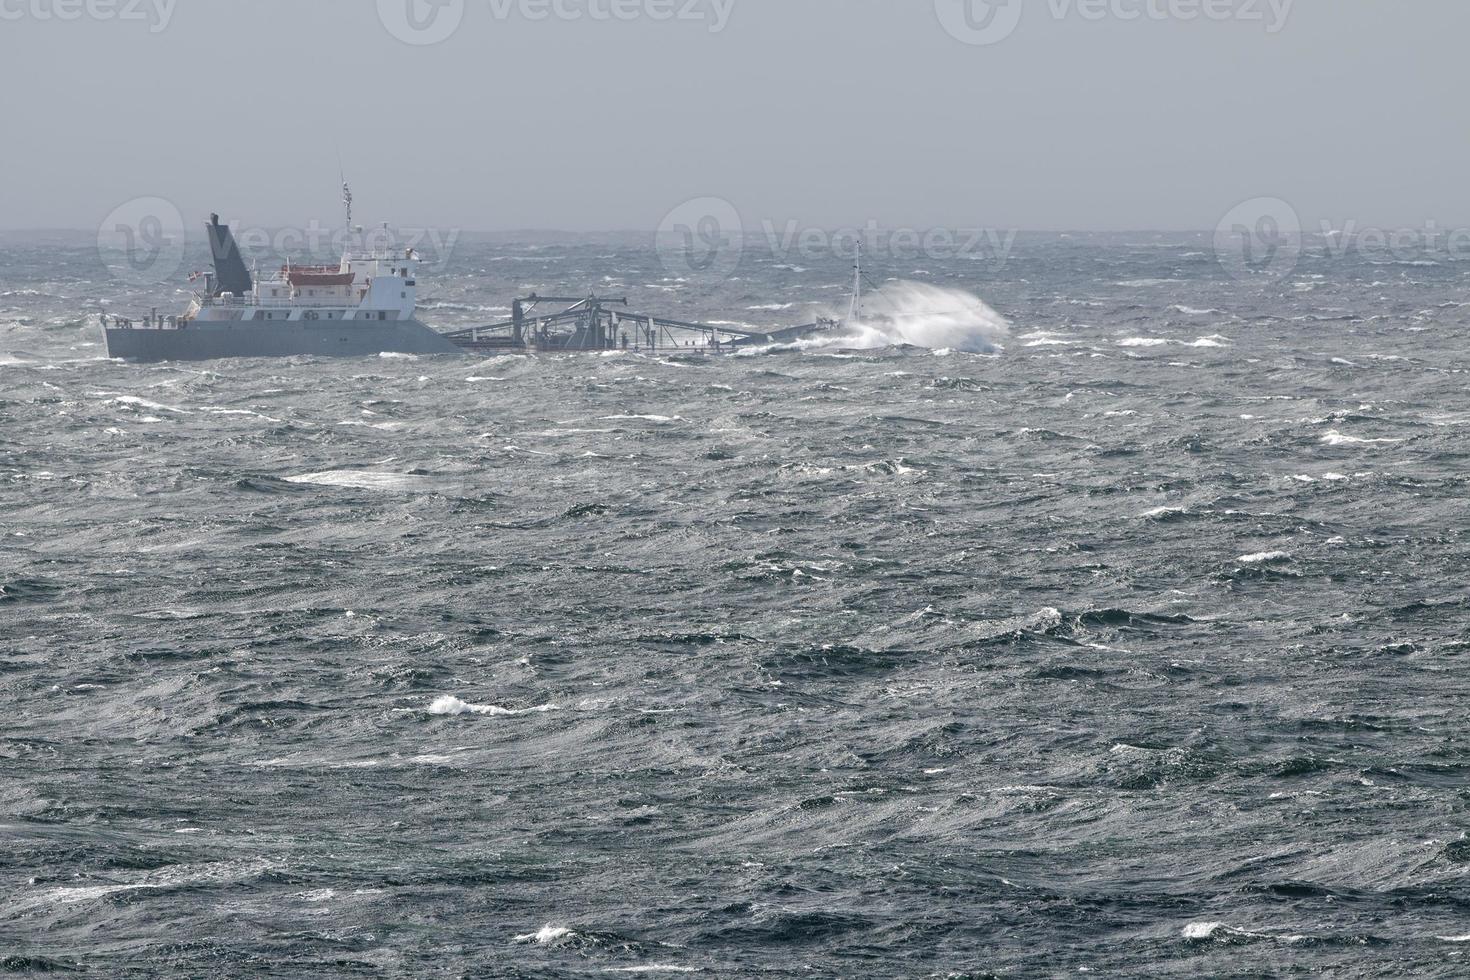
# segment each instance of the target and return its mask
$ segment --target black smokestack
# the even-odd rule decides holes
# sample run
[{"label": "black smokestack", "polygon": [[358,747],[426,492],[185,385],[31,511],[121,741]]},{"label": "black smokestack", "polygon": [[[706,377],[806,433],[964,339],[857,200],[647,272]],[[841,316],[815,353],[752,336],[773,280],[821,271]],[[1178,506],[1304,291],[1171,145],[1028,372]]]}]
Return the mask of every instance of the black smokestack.
[{"label": "black smokestack", "polygon": [[219,224],[219,214],[211,214],[207,228],[215,272],[215,283],[214,296],[230,293],[242,296],[252,292],[253,280],[241,257],[238,247],[228,226]]}]

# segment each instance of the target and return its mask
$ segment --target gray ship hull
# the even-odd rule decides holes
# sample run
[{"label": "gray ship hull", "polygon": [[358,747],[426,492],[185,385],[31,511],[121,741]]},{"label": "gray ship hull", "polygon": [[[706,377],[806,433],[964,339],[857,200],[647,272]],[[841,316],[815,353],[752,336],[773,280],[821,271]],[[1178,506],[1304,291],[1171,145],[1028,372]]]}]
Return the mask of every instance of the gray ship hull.
[{"label": "gray ship hull", "polygon": [[359,357],[384,353],[421,354],[464,354],[463,349],[416,319],[397,321],[333,322],[194,321],[179,329],[162,329],[105,327],[108,357],[140,362],[193,361],[221,359],[302,356]]}]

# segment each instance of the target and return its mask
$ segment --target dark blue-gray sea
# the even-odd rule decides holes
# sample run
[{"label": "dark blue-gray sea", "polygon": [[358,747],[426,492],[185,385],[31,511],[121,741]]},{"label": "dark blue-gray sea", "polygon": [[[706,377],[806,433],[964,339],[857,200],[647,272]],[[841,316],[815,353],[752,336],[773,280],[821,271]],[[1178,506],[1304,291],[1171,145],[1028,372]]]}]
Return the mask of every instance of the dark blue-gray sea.
[{"label": "dark blue-gray sea", "polygon": [[[1250,274],[1216,261],[1209,235],[1022,236],[1005,262],[873,255],[868,272],[981,297],[1010,327],[975,345],[918,330],[720,356],[680,353],[129,364],[105,360],[98,314],[182,309],[181,284],[116,280],[86,242],[7,239],[0,249],[0,972],[118,977],[568,977],[687,974],[714,978],[1460,976],[1470,973],[1470,662],[1466,467],[1470,445],[1470,265],[1438,258],[1339,253],[1312,239],[1295,267]],[[444,329],[503,318],[515,294],[597,288],[674,318],[777,327],[845,302],[850,259],[747,252],[731,276],[672,276],[649,242],[611,238],[463,243],[421,286],[421,318]]]}]

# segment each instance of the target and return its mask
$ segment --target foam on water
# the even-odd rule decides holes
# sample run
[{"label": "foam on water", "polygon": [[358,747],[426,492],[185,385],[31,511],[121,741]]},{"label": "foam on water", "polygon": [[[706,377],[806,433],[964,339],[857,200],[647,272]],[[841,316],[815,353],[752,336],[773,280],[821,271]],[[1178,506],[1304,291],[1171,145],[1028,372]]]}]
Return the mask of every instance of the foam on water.
[{"label": "foam on water", "polygon": [[1186,926],[1182,934],[1185,939],[1196,941],[1214,939],[1221,937],[1260,940],[1268,940],[1290,944],[1300,943],[1309,937],[1299,934],[1280,934],[1266,933],[1236,928],[1220,922],[1199,922]]},{"label": "foam on water", "polygon": [[663,424],[684,421],[680,416],[674,416],[652,415],[651,414],[639,415],[624,414],[600,417],[599,421],[646,421]]},{"label": "foam on water", "polygon": [[535,932],[515,936],[513,942],[525,944],[553,945],[565,942],[575,937],[576,933],[570,928],[547,924]]},{"label": "foam on water", "polygon": [[1187,924],[1182,933],[1184,938],[1194,940],[1209,939],[1219,930],[1225,928],[1225,924],[1220,922],[1202,922]]},{"label": "foam on water", "polygon": [[523,709],[511,709],[490,705],[480,705],[467,702],[457,697],[445,695],[432,702],[426,710],[432,715],[455,716],[470,714],[489,716],[512,717],[560,710],[559,705],[549,704]]},{"label": "foam on water", "polygon": [[135,881],[66,886],[50,889],[44,896],[45,900],[61,904],[72,904],[93,901],[122,893],[171,890],[198,886],[229,884],[251,880],[273,869],[274,865],[264,860],[252,859],[236,862],[220,862],[194,865],[180,864],[140,873]]},{"label": "foam on water", "polygon": [[390,491],[420,489],[424,484],[423,478],[407,474],[386,472],[347,470],[333,470],[285,477],[286,482],[321,486]]},{"label": "foam on water", "polygon": [[1235,559],[1243,564],[1267,564],[1290,560],[1292,556],[1288,553],[1283,551],[1272,551],[1243,555]]},{"label": "foam on water", "polygon": [[163,404],[136,396],[118,396],[110,399],[110,403],[156,411],[162,411],[177,414],[188,414],[190,410],[181,406],[174,406]]},{"label": "foam on water", "polygon": [[975,294],[956,289],[909,281],[897,281],[864,298],[864,318],[855,325],[848,325],[841,335],[807,342],[806,346],[870,348],[904,345],[984,354],[995,353],[1009,334],[1009,324]]},{"label": "foam on water", "polygon": [[1353,445],[1383,445],[1400,443],[1405,440],[1394,438],[1370,438],[1347,435],[1336,430],[1330,430],[1320,438],[1322,443],[1336,446]]},{"label": "foam on water", "polygon": [[658,964],[651,964],[647,965],[610,968],[606,968],[603,972],[616,974],[623,973],[631,974],[660,973],[690,973],[699,972],[698,968],[685,966]]}]

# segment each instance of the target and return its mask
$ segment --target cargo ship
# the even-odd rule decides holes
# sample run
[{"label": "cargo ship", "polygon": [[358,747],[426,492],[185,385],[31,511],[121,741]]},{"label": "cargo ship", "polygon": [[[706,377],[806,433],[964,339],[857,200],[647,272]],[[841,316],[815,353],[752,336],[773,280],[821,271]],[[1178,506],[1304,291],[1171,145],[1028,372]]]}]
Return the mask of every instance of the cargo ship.
[{"label": "cargo ship", "polygon": [[228,227],[214,214],[206,227],[215,272],[203,275],[204,289],[196,291],[185,313],[168,317],[155,312],[138,319],[103,317],[103,325],[108,357],[144,362],[295,356],[366,356],[384,353],[421,354],[462,354],[462,348],[416,319],[419,255],[411,248],[356,254],[346,251],[337,266],[285,266],[267,275],[251,274]]},{"label": "cargo ship", "polygon": [[[206,227],[214,272],[191,275],[190,282],[203,282],[182,315],[161,315],[156,309],[142,317],[102,316],[102,325],[109,358],[147,363],[235,358],[464,354],[561,353],[592,351],[719,353],[753,346],[782,344],[837,329],[841,322],[830,319],[771,331],[696,323],[627,310],[628,298],[530,296],[514,300],[511,320],[439,333],[416,318],[420,257],[413,248],[394,248],[366,253],[344,252],[338,265],[285,265],[266,275],[247,267],[231,229],[212,213]],[[344,200],[351,229],[351,193],[344,183]],[[861,313],[860,299],[854,298],[854,311]]]}]

